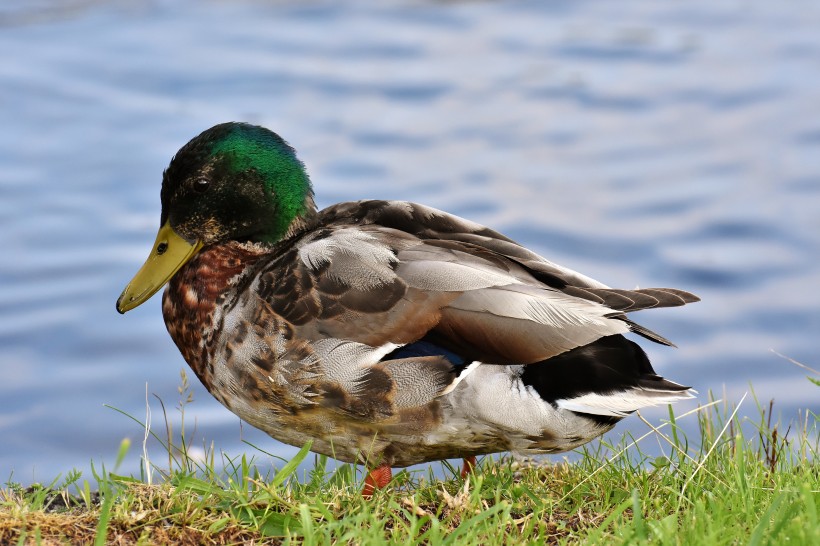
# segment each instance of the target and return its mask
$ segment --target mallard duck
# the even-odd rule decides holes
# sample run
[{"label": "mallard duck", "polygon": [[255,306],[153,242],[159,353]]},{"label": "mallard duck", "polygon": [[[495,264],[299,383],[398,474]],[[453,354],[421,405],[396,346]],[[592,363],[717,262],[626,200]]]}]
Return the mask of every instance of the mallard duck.
[{"label": "mallard duck", "polygon": [[167,283],[161,304],[166,327],[180,352],[207,390],[235,415],[281,442],[299,447],[311,441],[311,450],[346,462],[363,463],[369,469],[363,493],[368,496],[391,480],[391,468],[450,458],[464,458],[464,474],[475,466],[476,456],[507,451],[532,454],[565,452],[591,441],[640,408],[693,397],[690,388],[658,376],[640,346],[623,335],[629,333],[669,346],[670,341],[628,319],[627,312],[699,301],[692,293],[670,288],[615,289],[547,260],[487,227],[423,205],[408,202],[371,200],[341,203],[317,212],[310,178],[292,147],[272,130],[243,123],[224,123],[208,129],[182,147],[162,175],[160,228],[149,257],[116,302],[121,314],[142,304]]}]

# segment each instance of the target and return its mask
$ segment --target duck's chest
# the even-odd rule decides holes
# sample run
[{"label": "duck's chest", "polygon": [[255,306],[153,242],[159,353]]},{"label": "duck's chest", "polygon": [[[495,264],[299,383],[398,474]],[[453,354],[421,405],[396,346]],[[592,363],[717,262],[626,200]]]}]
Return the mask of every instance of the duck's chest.
[{"label": "duck's chest", "polygon": [[[210,393],[232,411],[251,423],[269,418],[274,414],[308,405],[314,379],[319,377],[318,362],[312,344],[294,335],[292,324],[281,317],[258,293],[255,264],[263,255],[241,245],[231,244],[204,250],[172,279],[163,296],[163,314],[168,331],[186,361]],[[264,418],[256,416],[261,412],[266,414]]]},{"label": "duck's chest", "polygon": [[167,330],[183,357],[206,387],[210,390],[214,374],[213,357],[216,345],[221,336],[225,302],[233,298],[242,279],[261,256],[260,252],[238,244],[229,244],[206,248],[195,257],[172,278],[163,295],[163,315]]}]

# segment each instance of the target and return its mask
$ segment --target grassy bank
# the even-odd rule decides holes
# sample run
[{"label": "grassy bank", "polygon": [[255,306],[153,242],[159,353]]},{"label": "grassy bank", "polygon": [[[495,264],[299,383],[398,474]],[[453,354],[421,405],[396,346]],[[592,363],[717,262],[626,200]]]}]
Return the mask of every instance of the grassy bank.
[{"label": "grassy bank", "polygon": [[[400,472],[391,488],[364,502],[360,496],[362,475],[348,464],[326,472],[327,460],[305,450],[271,475],[261,475],[247,459],[210,456],[206,464],[194,462],[173,446],[168,450],[172,471],[165,470],[160,485],[95,468],[89,481],[76,472],[49,486],[20,487],[8,483],[0,492],[0,544],[262,544],[381,544],[385,543],[484,544],[604,543],[609,544],[820,544],[820,474],[817,415],[809,413],[789,424],[772,423],[770,406],[762,408],[758,420],[738,419],[734,408],[715,402],[694,413],[674,416],[648,433],[647,439],[625,438],[620,446],[593,442],[576,464],[535,464],[507,459],[484,458],[477,473],[463,482],[452,469],[450,480],[440,481],[430,474]],[[687,437],[678,426],[682,419],[698,419],[699,438]],[[642,454],[640,445],[649,441],[660,444],[666,455],[651,459]],[[307,476],[296,475],[297,466],[308,456],[316,461]],[[120,462],[128,447],[124,442],[119,455]]]}]

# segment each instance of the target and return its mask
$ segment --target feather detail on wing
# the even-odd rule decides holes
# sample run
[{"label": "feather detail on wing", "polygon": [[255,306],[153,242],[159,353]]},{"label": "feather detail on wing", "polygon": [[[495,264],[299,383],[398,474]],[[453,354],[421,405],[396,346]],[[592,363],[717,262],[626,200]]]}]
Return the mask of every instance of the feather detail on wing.
[{"label": "feather detail on wing", "polygon": [[319,227],[295,242],[296,261],[288,268],[291,275],[300,280],[287,292],[280,291],[284,308],[298,314],[302,335],[346,339],[375,347],[390,343],[409,343],[434,331],[444,345],[472,359],[487,363],[530,363],[540,361],[592,342],[601,337],[633,331],[656,342],[671,344],[664,338],[628,320],[624,313],[641,309],[679,305],[698,300],[693,294],[673,289],[615,290],[576,272],[550,262],[490,229],[431,208],[404,202],[366,201],[336,205],[322,212]]},{"label": "feather detail on wing", "polygon": [[367,231],[353,228],[335,230],[331,236],[311,240],[299,248],[299,257],[310,270],[318,271],[326,267],[328,278],[345,286],[364,291],[391,283],[395,277],[392,267],[398,260],[389,247],[379,243],[376,237]]}]

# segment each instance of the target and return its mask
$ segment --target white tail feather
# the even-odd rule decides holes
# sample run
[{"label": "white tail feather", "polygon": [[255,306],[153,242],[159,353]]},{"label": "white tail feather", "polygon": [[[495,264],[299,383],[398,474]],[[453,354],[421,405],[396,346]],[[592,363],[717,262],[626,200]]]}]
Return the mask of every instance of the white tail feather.
[{"label": "white tail feather", "polygon": [[559,408],[581,413],[608,416],[622,417],[642,408],[672,403],[679,400],[694,398],[694,393],[691,389],[677,392],[649,390],[638,388],[606,394],[590,393],[568,399],[562,399],[555,401]]}]

